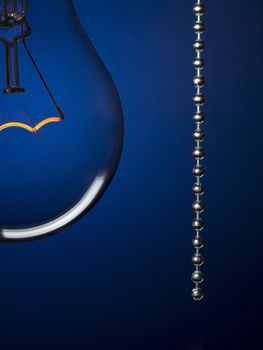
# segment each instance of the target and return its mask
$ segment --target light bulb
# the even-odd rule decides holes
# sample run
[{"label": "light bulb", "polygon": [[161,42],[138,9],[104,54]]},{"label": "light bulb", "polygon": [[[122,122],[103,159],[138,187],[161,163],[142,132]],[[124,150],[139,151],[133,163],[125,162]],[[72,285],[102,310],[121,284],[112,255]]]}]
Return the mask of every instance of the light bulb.
[{"label": "light bulb", "polygon": [[71,0],[42,0],[38,1],[18,0],[0,0],[0,39],[1,43],[0,62],[0,147],[0,239],[4,241],[22,241],[40,238],[58,231],[74,222],[93,207],[109,185],[118,165],[123,141],[123,114],[117,90],[108,72],[82,28]]}]

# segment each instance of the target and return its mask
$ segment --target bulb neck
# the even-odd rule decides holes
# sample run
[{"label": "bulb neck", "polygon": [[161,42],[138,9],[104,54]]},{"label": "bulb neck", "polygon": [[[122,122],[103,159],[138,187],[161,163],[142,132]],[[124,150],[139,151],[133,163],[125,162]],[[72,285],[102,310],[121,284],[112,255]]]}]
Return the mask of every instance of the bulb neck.
[{"label": "bulb neck", "polygon": [[3,92],[7,94],[8,93],[20,93],[25,91],[20,85],[19,74],[19,57],[18,42],[31,34],[31,31],[26,18],[28,7],[28,0],[0,0],[0,39],[4,44],[5,48],[6,68],[6,86]]}]

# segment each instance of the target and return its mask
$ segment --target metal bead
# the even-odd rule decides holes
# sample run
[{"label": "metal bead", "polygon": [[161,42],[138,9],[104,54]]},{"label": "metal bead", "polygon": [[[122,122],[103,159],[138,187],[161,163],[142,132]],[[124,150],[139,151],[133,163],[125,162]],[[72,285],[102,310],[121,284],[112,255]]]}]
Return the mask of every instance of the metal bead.
[{"label": "metal bead", "polygon": [[193,175],[197,177],[203,177],[205,173],[205,170],[203,166],[201,165],[195,165],[192,172],[193,172]]},{"label": "metal bead", "polygon": [[202,237],[199,235],[200,236],[195,236],[192,241],[193,246],[196,250],[197,249],[203,248],[204,244]]},{"label": "metal bead", "polygon": [[201,129],[196,129],[193,133],[193,137],[195,141],[200,142],[202,142],[204,139],[205,134],[204,133]]},{"label": "metal bead", "polygon": [[[203,159],[205,155],[205,151],[204,151],[203,147],[197,146],[199,147],[195,147],[193,151],[193,156],[196,160],[200,160]],[[203,140],[199,140],[199,142],[201,141]]]},{"label": "metal bead", "polygon": [[203,39],[199,39],[195,40],[195,41],[193,45],[193,48],[197,51],[201,52],[202,51],[205,49],[205,43]]},{"label": "metal bead", "polygon": [[198,123],[202,123],[205,119],[204,113],[202,112],[196,112],[193,114],[193,118],[194,122]]},{"label": "metal bead", "polygon": [[[198,219],[194,219],[192,223],[192,225],[194,229],[199,231],[203,229],[204,225],[204,223],[202,219],[200,218]],[[202,241],[203,242],[201,237],[199,236],[195,236],[193,240],[193,244],[195,247],[199,248],[200,247],[199,244],[202,245],[203,245]],[[194,241],[196,244],[196,246],[195,246]]]},{"label": "metal bead", "polygon": [[195,183],[192,187],[193,193],[196,195],[200,195],[204,194],[205,188],[203,184],[199,183]]},{"label": "metal bead", "polygon": [[205,168],[201,165],[195,165],[193,169],[193,175],[197,177],[203,177],[205,173]]},{"label": "metal bead", "polygon": [[195,253],[192,258],[192,262],[195,266],[199,266],[203,265],[204,261],[204,259],[202,255],[202,254],[199,253]]},{"label": "metal bead", "polygon": [[195,283],[202,283],[204,279],[203,274],[200,270],[197,270],[193,272],[191,278],[191,280]]},{"label": "metal bead", "polygon": [[199,287],[195,287],[192,291],[192,297],[193,299],[198,301],[202,299],[204,295],[202,289]]},{"label": "metal bead", "polygon": [[193,26],[193,31],[194,29],[195,33],[200,34],[204,32],[205,28],[205,26],[203,22],[199,21],[195,22]]},{"label": "metal bead", "polygon": [[200,16],[204,14],[205,12],[205,8],[204,4],[200,3],[196,3],[193,8],[193,12],[198,16]]},{"label": "metal bead", "polygon": [[199,93],[195,94],[193,98],[193,102],[194,102],[196,106],[200,106],[204,104],[205,100],[205,98],[203,94],[202,93]]},{"label": "metal bead", "polygon": [[200,58],[196,57],[193,62],[193,64],[194,68],[199,69],[203,69],[205,65],[205,62],[203,58]]},{"label": "metal bead", "polygon": [[193,80],[193,82],[195,86],[195,87],[200,88],[204,86],[205,84],[205,80],[204,76],[200,75],[196,75]]},{"label": "metal bead", "polygon": [[201,200],[197,200],[193,203],[192,207],[195,212],[202,213],[204,210],[204,204]]}]

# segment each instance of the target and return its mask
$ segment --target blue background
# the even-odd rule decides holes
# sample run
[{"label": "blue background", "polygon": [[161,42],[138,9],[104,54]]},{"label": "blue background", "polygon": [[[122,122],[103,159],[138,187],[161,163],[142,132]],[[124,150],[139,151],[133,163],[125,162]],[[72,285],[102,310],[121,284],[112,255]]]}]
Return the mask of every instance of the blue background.
[{"label": "blue background", "polygon": [[191,29],[194,18],[191,10],[193,1],[151,0],[132,0],[92,1],[76,0],[75,4],[83,24],[95,46],[109,69],[118,87],[125,112],[126,136],[122,160],[117,174],[110,188],[90,214],[63,233],[44,240],[18,245],[0,245],[1,278],[0,301],[0,349],[80,349],[101,350],[122,349],[155,350],[178,349],[182,350],[263,349],[262,322],[262,163],[262,85],[263,75],[262,64],[263,4],[261,0],[248,1],[209,1],[206,19],[207,28],[206,73],[208,83],[206,89],[206,151],[206,228],[203,234],[206,242],[205,255],[205,299],[199,303],[193,302],[190,297],[192,268],[190,258],[193,252],[191,245],[192,195],[192,119],[192,43],[194,36]]}]

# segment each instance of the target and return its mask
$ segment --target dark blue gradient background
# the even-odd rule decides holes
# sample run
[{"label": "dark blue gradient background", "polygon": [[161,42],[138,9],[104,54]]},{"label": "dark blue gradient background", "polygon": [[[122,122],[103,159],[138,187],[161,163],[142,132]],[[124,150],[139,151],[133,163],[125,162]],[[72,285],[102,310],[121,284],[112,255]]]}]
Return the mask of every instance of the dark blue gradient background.
[{"label": "dark blue gradient background", "polygon": [[109,190],[90,214],[63,233],[44,240],[19,245],[0,245],[1,276],[0,281],[0,349],[99,350],[194,350],[263,349],[262,314],[262,225],[262,192],[263,64],[263,0],[245,1],[208,1],[207,26],[206,74],[208,82],[206,90],[207,102],[206,142],[207,156],[206,196],[205,265],[205,299],[199,303],[193,302],[190,297],[192,268],[190,258],[193,252],[191,245],[192,195],[191,157],[192,141],[192,66],[192,1],[158,0],[131,0],[93,1],[76,0],[75,4],[83,24],[95,46],[109,69],[119,89],[125,113],[126,135],[124,150],[119,170]]}]

